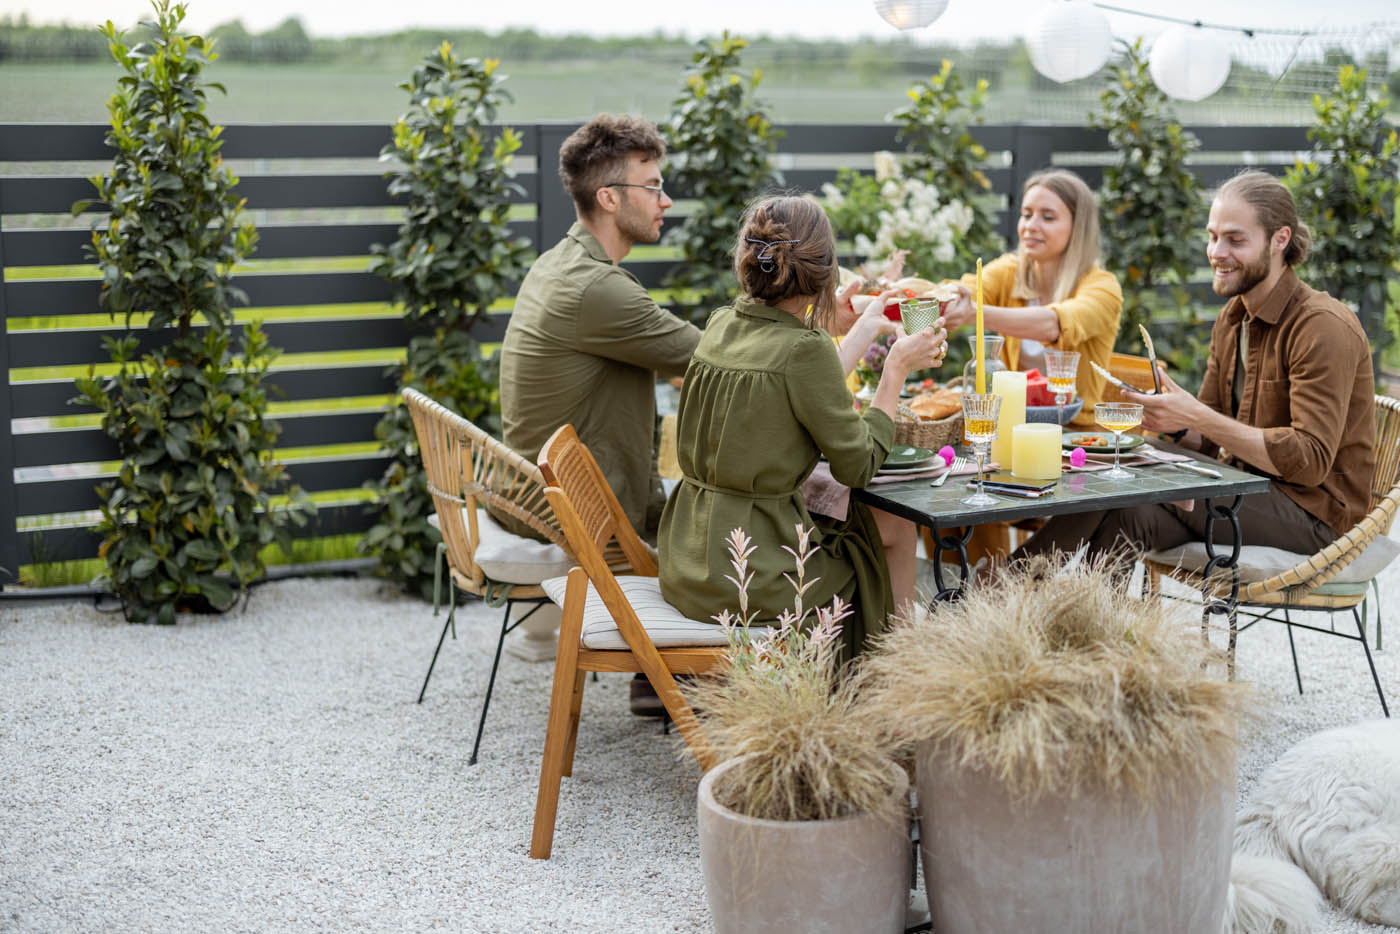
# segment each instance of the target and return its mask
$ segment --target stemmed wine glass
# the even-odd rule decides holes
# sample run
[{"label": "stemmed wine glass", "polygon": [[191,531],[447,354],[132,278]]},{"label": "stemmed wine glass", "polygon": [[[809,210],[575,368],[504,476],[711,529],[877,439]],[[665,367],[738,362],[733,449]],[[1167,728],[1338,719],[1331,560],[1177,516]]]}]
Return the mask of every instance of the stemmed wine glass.
[{"label": "stemmed wine glass", "polygon": [[976,492],[959,500],[961,504],[971,506],[986,506],[995,505],[1000,501],[983,491],[983,461],[991,442],[997,436],[997,421],[1002,398],[1000,394],[964,392],[961,400],[964,419],[964,432],[976,455],[978,471]]},{"label": "stemmed wine glass", "polygon": [[1057,407],[1057,422],[1063,427],[1063,405],[1071,398],[1074,391],[1080,353],[1075,351],[1064,351],[1046,348],[1045,355],[1047,378],[1047,388],[1054,393]]},{"label": "stemmed wine glass", "polygon": [[1118,479],[1130,478],[1134,476],[1132,472],[1121,467],[1119,462],[1121,433],[1142,423],[1143,405],[1135,403],[1113,402],[1101,402],[1094,405],[1094,415],[1097,423],[1115,435],[1114,466],[1102,475],[1106,477]]}]

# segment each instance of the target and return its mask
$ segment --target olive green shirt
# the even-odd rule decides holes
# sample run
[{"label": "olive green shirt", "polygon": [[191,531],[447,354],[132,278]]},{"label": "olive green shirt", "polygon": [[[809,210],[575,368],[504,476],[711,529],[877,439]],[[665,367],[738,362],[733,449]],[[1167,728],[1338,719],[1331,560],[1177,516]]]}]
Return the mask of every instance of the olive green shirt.
[{"label": "olive green shirt", "polygon": [[649,507],[655,523],[664,497],[655,470],[655,377],[682,374],[700,337],[699,329],[658,307],[634,275],[613,263],[597,239],[577,222],[559,243],[538,257],[519,288],[501,351],[500,394],[505,444],[532,462],[557,427],[570,422],[594,456],[633,527],[645,536]]},{"label": "olive green shirt", "polygon": [[884,412],[872,408],[862,415],[854,410],[835,345],[825,331],[808,329],[789,313],[756,302],[741,301],[713,313],[685,376],[678,409],[677,456],[683,476],[666,505],[658,537],[660,588],[665,599],[692,619],[709,620],[722,611],[739,609],[726,542],[734,528],[742,528],[756,546],[748,562],[754,578],[748,590],[750,610],[761,620],[771,620],[794,603],[794,590],[783,575],[793,573],[794,560],[783,548],[797,546],[796,525],[816,529],[819,549],[805,567],[806,581],[816,581],[803,598],[807,609],[827,605],[836,594],[856,603],[857,615],[844,624],[848,652],[860,651],[868,637],[883,628],[893,601],[878,530],[866,506],[853,500],[846,522],[812,517],[799,488],[824,454],[836,479],[852,488],[866,485],[884,461],[893,442],[894,424]]}]

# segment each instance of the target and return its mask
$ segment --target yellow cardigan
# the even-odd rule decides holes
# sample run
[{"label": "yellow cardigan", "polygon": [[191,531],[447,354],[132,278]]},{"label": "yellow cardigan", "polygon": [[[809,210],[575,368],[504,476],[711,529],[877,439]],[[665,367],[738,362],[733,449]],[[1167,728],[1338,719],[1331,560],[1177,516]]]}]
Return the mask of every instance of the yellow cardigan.
[{"label": "yellow cardigan", "polygon": [[[1105,381],[1089,365],[1094,361],[1107,370],[1118,331],[1122,307],[1122,290],[1115,276],[1096,265],[1085,274],[1069,297],[1048,306],[1056,312],[1060,328],[1060,338],[1046,346],[1067,351],[1077,351],[1081,354],[1076,382],[1078,394],[1084,399],[1084,408],[1073,424],[1093,425],[1093,404],[1102,400]],[[983,299],[985,304],[1003,307],[1027,307],[1027,301],[1012,296],[1019,262],[1017,254],[1007,253],[983,268]],[[1006,336],[1002,359],[1010,369],[1019,369],[1020,338]],[[959,282],[975,292],[975,273],[963,277]]]}]

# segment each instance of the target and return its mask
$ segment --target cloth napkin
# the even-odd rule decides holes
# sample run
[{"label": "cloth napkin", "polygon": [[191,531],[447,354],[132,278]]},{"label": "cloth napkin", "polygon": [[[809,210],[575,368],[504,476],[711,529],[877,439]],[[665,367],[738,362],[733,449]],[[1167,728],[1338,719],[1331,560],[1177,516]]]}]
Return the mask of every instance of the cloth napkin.
[{"label": "cloth napkin", "polygon": [[[821,460],[801,488],[808,511],[842,521],[848,516],[850,488],[834,479],[827,462]],[[940,464],[925,470],[894,474],[878,475],[871,480],[871,485],[898,482],[906,480],[937,477],[943,472],[944,466]],[[970,459],[966,463],[951,472],[950,477],[975,474],[977,470],[975,461]],[[989,472],[998,468],[996,463],[992,462],[985,467]]]},{"label": "cloth napkin", "polygon": [[[1189,456],[1152,447],[1151,454],[1137,453],[1143,449],[1139,447],[1136,451],[1121,455],[1121,465],[1126,466],[1147,466],[1156,463],[1189,461],[1194,459]],[[1066,471],[1096,471],[1108,469],[1113,466],[1114,457],[1112,453],[1103,454],[1086,452],[1086,463],[1081,467],[1071,467],[1067,453],[1062,460],[1062,469]]]}]

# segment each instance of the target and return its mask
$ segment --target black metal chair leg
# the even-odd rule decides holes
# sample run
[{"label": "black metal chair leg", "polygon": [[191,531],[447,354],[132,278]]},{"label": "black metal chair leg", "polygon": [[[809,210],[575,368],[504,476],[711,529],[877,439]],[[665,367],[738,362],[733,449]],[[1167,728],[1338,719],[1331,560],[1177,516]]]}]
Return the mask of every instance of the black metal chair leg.
[{"label": "black metal chair leg", "polygon": [[1389,711],[1375,667],[1363,624],[1357,610],[1353,606],[1352,613],[1358,627],[1359,636],[1362,643],[1373,680],[1385,717],[1390,718]]},{"label": "black metal chair leg", "polygon": [[421,705],[436,662],[447,633],[454,623],[456,603],[455,598],[455,592],[451,593],[452,605],[441,633],[416,703]]},{"label": "black metal chair leg", "polygon": [[1285,607],[1284,612],[1286,629],[1290,645],[1290,649],[1298,692],[1301,696],[1304,693],[1301,678],[1299,665],[1294,640],[1293,628],[1291,624],[1291,619],[1287,607]]},{"label": "black metal chair leg", "polygon": [[471,755],[467,764],[474,765],[477,761],[479,748],[488,712],[505,637],[514,627],[509,625],[509,620],[513,606],[513,601],[507,601],[496,648],[490,675]]}]

